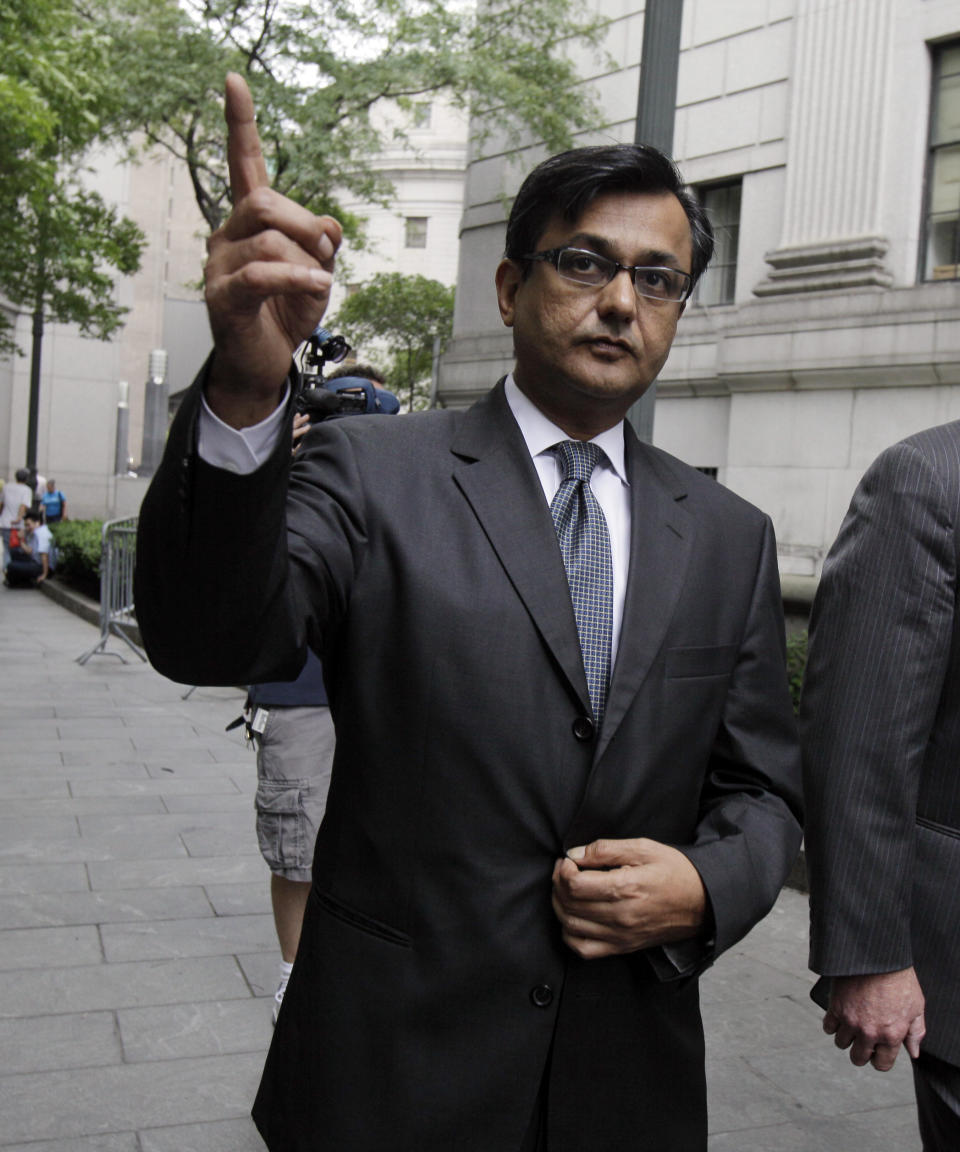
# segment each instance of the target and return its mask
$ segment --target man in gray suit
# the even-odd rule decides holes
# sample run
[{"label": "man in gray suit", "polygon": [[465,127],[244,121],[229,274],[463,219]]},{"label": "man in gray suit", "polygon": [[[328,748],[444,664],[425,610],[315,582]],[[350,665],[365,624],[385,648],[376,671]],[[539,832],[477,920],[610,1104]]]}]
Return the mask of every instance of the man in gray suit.
[{"label": "man in gray suit", "polygon": [[883,452],[863,477],[826,563],[813,610],[808,664],[801,712],[805,791],[808,808],[806,848],[811,894],[811,967],[823,976],[813,995],[827,1010],[823,1026],[855,1064],[890,1070],[902,1045],[912,1059],[924,1148],[930,1152],[955,1152],[960,1146],[960,615],[957,602],[960,547],[960,423],[950,423],[914,435]]},{"label": "man in gray suit", "polygon": [[686,297],[713,249],[708,224],[669,159],[642,145],[571,150],[536,167],[516,197],[494,286],[502,318],[515,334],[516,370],[468,411],[434,411],[386,421],[358,417],[320,423],[290,462],[289,357],[323,314],[340,230],[269,189],[248,92],[237,76],[227,86],[234,215],[212,239],[205,279],[216,353],[180,408],[162,465],[141,510],[136,603],[151,660],[172,678],[226,684],[295,675],[309,645],[321,656],[337,737],[331,790],[316,844],[312,886],[298,951],[253,1114],[272,1152],[703,1152],[706,1146],[705,1056],[696,977],[770,909],[799,846],[799,758],[787,690],[776,548],[769,519],[712,480],[636,439],[623,417],[664,365]]}]

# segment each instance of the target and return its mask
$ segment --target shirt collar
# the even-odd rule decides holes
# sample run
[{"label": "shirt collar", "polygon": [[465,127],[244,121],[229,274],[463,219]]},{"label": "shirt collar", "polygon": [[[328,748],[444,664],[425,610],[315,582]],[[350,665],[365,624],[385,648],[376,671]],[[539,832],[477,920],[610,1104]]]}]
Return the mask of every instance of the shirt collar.
[{"label": "shirt collar", "polygon": [[[505,396],[532,458],[547,452],[557,443],[570,438],[563,430],[549,420],[535,404],[518,388],[511,372],[505,379]],[[624,424],[623,420],[590,440],[601,447],[611,467],[624,484],[628,484],[625,467]]]}]

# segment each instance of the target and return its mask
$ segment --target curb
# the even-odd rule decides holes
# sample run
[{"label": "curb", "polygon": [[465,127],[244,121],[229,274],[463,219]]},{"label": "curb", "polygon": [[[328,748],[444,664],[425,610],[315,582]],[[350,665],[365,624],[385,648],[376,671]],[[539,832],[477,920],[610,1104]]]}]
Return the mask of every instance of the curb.
[{"label": "curb", "polygon": [[[53,601],[96,627],[101,627],[100,606],[99,602],[73,589],[59,581],[54,576],[39,584],[39,591]],[[139,647],[143,647],[139,628],[134,624],[118,624]]]}]

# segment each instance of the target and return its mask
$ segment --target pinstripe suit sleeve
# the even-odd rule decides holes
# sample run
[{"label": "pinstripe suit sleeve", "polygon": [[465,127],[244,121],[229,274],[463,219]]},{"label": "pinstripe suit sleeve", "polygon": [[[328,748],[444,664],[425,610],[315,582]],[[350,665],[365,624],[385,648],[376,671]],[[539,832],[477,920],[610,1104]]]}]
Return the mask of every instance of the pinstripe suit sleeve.
[{"label": "pinstripe suit sleeve", "polygon": [[903,441],[884,452],[865,474],[826,563],[813,611],[809,656],[800,714],[807,810],[806,850],[811,891],[811,967],[820,974],[837,976],[899,970],[912,964],[910,917],[914,866],[916,805],[920,775],[950,655],[956,573],[954,501],[947,498],[936,449]]}]

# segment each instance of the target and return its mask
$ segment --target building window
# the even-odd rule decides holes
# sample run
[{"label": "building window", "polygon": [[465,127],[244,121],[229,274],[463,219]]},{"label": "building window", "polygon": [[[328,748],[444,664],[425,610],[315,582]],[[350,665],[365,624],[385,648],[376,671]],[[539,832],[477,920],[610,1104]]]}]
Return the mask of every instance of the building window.
[{"label": "building window", "polygon": [[928,170],[923,279],[927,280],[960,279],[960,40],[935,47],[933,62],[933,86]]},{"label": "building window", "polygon": [[428,217],[405,217],[405,248],[427,248],[427,231]]},{"label": "building window", "polygon": [[695,191],[714,229],[715,247],[713,259],[698,284],[692,300],[702,305],[731,304],[735,298],[742,181],[737,181],[701,187]]},{"label": "building window", "polygon": [[428,129],[431,127],[432,111],[432,104],[428,101],[415,103],[412,110],[412,126],[417,129]]}]

